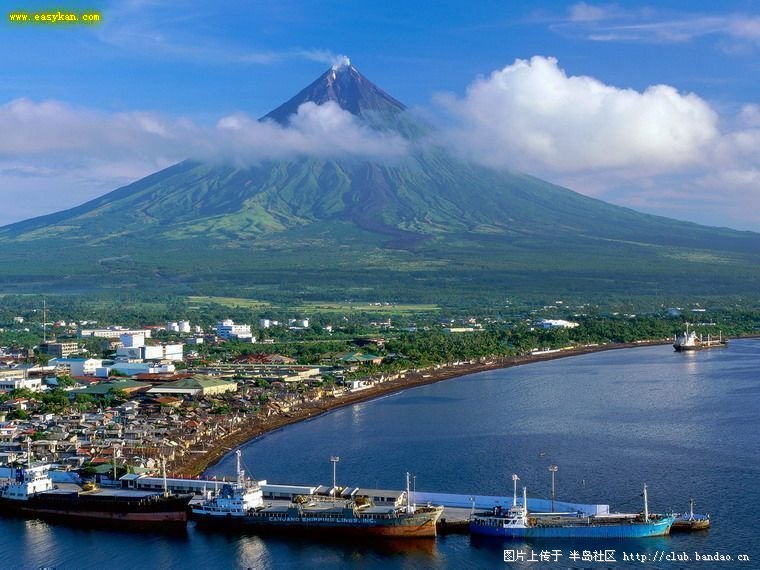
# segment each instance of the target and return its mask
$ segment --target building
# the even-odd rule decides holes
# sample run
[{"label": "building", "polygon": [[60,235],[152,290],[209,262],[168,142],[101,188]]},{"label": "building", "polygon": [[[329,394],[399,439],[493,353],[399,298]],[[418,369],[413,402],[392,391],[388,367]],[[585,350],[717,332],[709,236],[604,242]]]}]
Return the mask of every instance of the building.
[{"label": "building", "polygon": [[110,364],[103,366],[99,366],[93,374],[100,378],[107,378],[113,372],[130,376],[141,374],[160,374],[173,373],[177,370],[173,364],[159,364],[147,362],[126,360],[122,361],[116,361]]},{"label": "building", "polygon": [[16,389],[28,389],[32,391],[37,392],[42,390],[42,379],[38,377],[36,378],[24,378],[23,374],[18,373],[16,376],[9,375],[0,376],[0,392],[10,392]]},{"label": "building", "polygon": [[339,356],[338,362],[342,364],[367,364],[378,365],[382,363],[383,357],[367,353],[355,352],[353,353],[349,353]]},{"label": "building", "polygon": [[117,358],[124,358],[134,360],[158,360],[179,361],[183,360],[183,344],[162,344],[158,345],[147,345],[135,347],[118,347],[116,353]]},{"label": "building", "polygon": [[195,396],[202,396],[215,395],[237,391],[237,382],[210,377],[198,376],[180,380],[153,387],[147,392],[150,394],[161,394]]},{"label": "building", "polygon": [[579,326],[579,323],[558,319],[554,320],[550,319],[543,319],[538,322],[539,326],[544,329],[561,328],[574,328]]},{"label": "building", "polygon": [[227,319],[217,324],[217,336],[224,340],[240,340],[254,343],[256,340],[252,334],[250,325],[235,324],[231,319]]},{"label": "building", "polygon": [[96,329],[80,329],[78,335],[79,333],[80,338],[90,337],[103,338],[119,338],[124,334],[143,334],[145,338],[150,338],[152,332],[148,329],[128,329],[118,326],[113,326],[108,328]]},{"label": "building", "polygon": [[79,351],[79,344],[76,342],[49,342],[51,343],[41,344],[40,348],[42,352],[54,358],[66,357]]},{"label": "building", "polygon": [[144,346],[146,336],[144,330],[139,332],[133,332],[120,334],[119,338],[123,346],[128,348],[139,347]]},{"label": "building", "polygon": [[57,370],[72,376],[88,376],[95,375],[96,369],[102,366],[102,360],[89,358],[70,358],[65,357],[61,358],[53,358],[47,363],[51,366],[55,366]]}]

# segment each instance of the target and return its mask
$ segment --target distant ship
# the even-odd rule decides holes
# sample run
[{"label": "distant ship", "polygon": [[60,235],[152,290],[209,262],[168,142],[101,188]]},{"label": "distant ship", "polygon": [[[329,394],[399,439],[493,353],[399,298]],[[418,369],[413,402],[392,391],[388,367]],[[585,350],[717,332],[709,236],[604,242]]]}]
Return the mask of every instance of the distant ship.
[{"label": "distant ship", "polygon": [[725,347],[728,341],[722,338],[720,331],[718,339],[711,338],[708,334],[707,340],[702,337],[698,337],[694,331],[689,331],[689,324],[687,323],[685,332],[675,337],[673,345],[674,349],[679,352],[688,351],[693,351],[712,348]]},{"label": "distant ship", "polygon": [[407,493],[406,506],[376,506],[368,499],[335,499],[330,497],[298,496],[292,503],[277,505],[265,505],[262,490],[256,482],[247,480],[240,466],[240,451],[237,451],[237,479],[235,483],[225,483],[218,493],[214,493],[196,504],[191,503],[191,515],[198,523],[219,526],[241,526],[258,530],[316,534],[324,534],[333,538],[354,537],[430,538],[436,537],[436,524],[443,511],[443,506],[415,506],[410,504]]},{"label": "distant ship", "polygon": [[171,495],[167,493],[138,491],[121,489],[65,490],[56,488],[49,474],[49,466],[45,464],[15,468],[10,478],[0,482],[0,513],[4,514],[53,518],[67,522],[78,521],[101,521],[122,524],[142,526],[185,524],[187,520],[187,507],[190,495]]},{"label": "distant ship", "polygon": [[516,475],[513,505],[505,510],[501,507],[496,507],[489,512],[472,515],[470,521],[470,534],[508,538],[637,538],[661,536],[669,533],[674,520],[674,516],[649,516],[646,484],[644,488],[644,500],[645,506],[643,514],[627,514],[619,513],[588,516],[576,513],[529,513],[527,507],[527,491],[523,487],[523,504],[517,504]]}]

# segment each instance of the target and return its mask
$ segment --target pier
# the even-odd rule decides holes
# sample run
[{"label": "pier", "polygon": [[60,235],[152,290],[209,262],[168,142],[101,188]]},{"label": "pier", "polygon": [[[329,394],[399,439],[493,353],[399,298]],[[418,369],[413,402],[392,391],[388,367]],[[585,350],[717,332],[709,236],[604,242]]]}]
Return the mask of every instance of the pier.
[{"label": "pier", "polygon": [[[412,504],[425,505],[444,505],[444,511],[438,524],[438,533],[443,534],[467,534],[470,516],[476,511],[490,510],[496,507],[507,508],[512,505],[513,496],[493,496],[473,494],[457,494],[414,491],[409,498]],[[312,495],[350,499],[356,496],[368,496],[377,504],[401,506],[407,503],[406,491],[398,490],[385,490],[356,487],[334,487],[326,485],[302,485],[270,484],[266,480],[258,481],[265,499],[278,502],[290,502],[300,495]],[[200,479],[166,478],[166,489],[176,493],[187,493],[202,495],[219,488],[225,483],[225,479]],[[609,504],[584,504],[564,502],[554,500],[554,510],[558,512],[575,512],[588,516],[609,514]],[[123,487],[145,490],[164,490],[164,478],[130,474],[119,478]],[[528,508],[535,512],[550,512],[553,506],[550,499],[528,498]]]}]

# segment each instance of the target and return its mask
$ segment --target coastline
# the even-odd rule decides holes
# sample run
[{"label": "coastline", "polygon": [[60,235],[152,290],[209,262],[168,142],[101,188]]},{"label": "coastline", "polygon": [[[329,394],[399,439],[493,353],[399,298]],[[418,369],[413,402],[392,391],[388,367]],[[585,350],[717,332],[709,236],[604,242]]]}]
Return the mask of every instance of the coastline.
[{"label": "coastline", "polygon": [[671,340],[654,340],[580,347],[569,349],[521,356],[485,358],[473,363],[446,366],[410,373],[404,377],[375,384],[367,388],[317,403],[311,404],[274,418],[267,418],[238,429],[216,442],[214,446],[205,453],[184,456],[173,468],[174,473],[183,477],[192,478],[198,477],[207,469],[217,463],[229,453],[247,442],[284,427],[317,417],[343,407],[371,400],[408,389],[485,371],[506,368],[544,361],[612,350],[670,344]]}]

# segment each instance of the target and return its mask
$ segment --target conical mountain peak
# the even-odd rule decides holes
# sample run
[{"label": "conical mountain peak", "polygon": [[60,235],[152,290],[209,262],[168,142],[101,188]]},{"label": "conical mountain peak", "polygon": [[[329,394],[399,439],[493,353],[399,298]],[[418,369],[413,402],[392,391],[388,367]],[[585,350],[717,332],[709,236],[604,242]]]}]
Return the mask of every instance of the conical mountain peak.
[{"label": "conical mountain peak", "polygon": [[320,105],[332,101],[345,110],[360,118],[368,119],[372,116],[383,115],[396,115],[407,109],[404,105],[363,76],[350,62],[348,57],[343,56],[316,80],[289,100],[266,115],[263,119],[270,119],[282,124],[287,124],[291,116],[296,114],[300,105],[310,102]]}]

